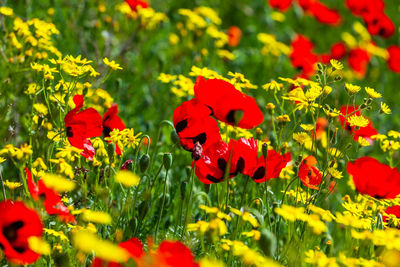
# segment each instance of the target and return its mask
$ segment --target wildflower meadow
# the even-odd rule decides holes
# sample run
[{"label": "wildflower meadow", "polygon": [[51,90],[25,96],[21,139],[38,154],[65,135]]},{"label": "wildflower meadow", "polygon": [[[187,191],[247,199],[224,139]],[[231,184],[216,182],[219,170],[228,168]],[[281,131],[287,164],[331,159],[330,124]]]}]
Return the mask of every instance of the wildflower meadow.
[{"label": "wildflower meadow", "polygon": [[400,2],[392,0],[193,0],[0,0],[0,266],[185,267],[278,266],[400,266],[400,156]]}]

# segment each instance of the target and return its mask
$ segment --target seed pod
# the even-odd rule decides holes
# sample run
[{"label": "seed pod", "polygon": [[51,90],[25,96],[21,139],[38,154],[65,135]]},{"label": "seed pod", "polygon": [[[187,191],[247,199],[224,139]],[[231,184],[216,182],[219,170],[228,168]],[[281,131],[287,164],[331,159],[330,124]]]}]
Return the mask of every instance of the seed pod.
[{"label": "seed pod", "polygon": [[142,173],[143,173],[148,169],[150,162],[150,156],[148,154],[144,154],[140,157],[139,162],[139,168]]},{"label": "seed pod", "polygon": [[170,153],[164,153],[163,158],[163,164],[166,170],[169,170],[172,164],[172,154]]}]

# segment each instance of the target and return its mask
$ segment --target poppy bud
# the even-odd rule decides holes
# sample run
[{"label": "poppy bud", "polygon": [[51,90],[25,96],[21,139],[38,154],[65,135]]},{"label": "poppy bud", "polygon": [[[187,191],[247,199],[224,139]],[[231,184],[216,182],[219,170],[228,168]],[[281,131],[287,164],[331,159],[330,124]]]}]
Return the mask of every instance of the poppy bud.
[{"label": "poppy bud", "polygon": [[127,169],[129,165],[129,164],[133,164],[134,161],[131,159],[126,160],[123,164],[122,163],[121,170],[127,170]]},{"label": "poppy bud", "polygon": [[173,129],[170,133],[170,137],[173,143],[175,144],[179,144],[180,140],[179,142],[179,137],[175,129]]},{"label": "poppy bud", "polygon": [[163,158],[163,164],[166,170],[169,170],[172,164],[172,154],[170,153],[164,153]]},{"label": "poppy bud", "polygon": [[144,154],[140,157],[139,162],[139,167],[141,172],[143,173],[148,169],[150,162],[150,156],[148,154]]},{"label": "poppy bud", "polygon": [[264,230],[261,230],[261,236],[258,242],[261,249],[267,257],[271,257],[274,255],[276,248],[276,238],[273,233],[266,229],[262,229]]},{"label": "poppy bud", "polygon": [[268,145],[267,143],[263,143],[262,146],[262,153],[265,159],[266,157],[267,159],[268,151]]},{"label": "poppy bud", "polygon": [[192,153],[192,157],[195,161],[199,160],[203,152],[203,149],[199,142],[195,142],[197,143],[194,145]]},{"label": "poppy bud", "polygon": [[191,175],[192,167],[191,166],[187,166],[185,167],[186,175],[188,178],[189,179]]}]

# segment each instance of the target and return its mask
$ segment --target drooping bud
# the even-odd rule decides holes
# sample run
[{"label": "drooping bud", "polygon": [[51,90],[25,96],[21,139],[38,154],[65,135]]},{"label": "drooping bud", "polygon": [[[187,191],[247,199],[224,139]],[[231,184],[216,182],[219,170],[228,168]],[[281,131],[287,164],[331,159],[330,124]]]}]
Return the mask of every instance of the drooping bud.
[{"label": "drooping bud", "polygon": [[265,159],[266,157],[267,159],[268,151],[268,145],[267,143],[263,143],[262,146],[262,153]]},{"label": "drooping bud", "polygon": [[166,170],[169,170],[172,164],[172,154],[170,153],[164,153],[163,158],[163,164]]},{"label": "drooping bud", "polygon": [[148,169],[150,162],[150,156],[148,154],[144,154],[140,157],[139,162],[139,168],[142,173],[143,173]]}]

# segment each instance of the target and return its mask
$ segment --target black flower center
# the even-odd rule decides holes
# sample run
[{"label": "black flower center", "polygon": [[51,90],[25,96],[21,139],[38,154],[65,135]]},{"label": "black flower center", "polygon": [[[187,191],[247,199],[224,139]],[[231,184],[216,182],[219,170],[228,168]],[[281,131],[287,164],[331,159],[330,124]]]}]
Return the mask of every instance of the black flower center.
[{"label": "black flower center", "polygon": [[263,178],[265,174],[265,168],[263,167],[259,167],[254,173],[253,177],[251,177],[255,180],[257,180]]},{"label": "black flower center", "polygon": [[66,128],[66,131],[67,137],[73,137],[73,135],[72,126],[71,128],[70,126]]},{"label": "black flower center", "polygon": [[185,119],[179,122],[175,125],[176,132],[178,133],[184,130],[187,126],[187,119]]},{"label": "black flower center", "polygon": [[3,228],[3,232],[2,230],[4,236],[9,242],[13,242],[17,239],[18,235],[17,236],[17,231],[24,226],[24,222],[20,220],[15,222],[14,222]]}]

